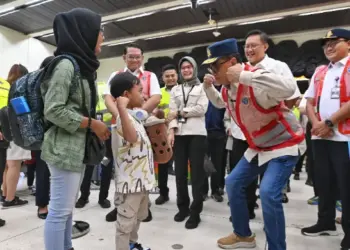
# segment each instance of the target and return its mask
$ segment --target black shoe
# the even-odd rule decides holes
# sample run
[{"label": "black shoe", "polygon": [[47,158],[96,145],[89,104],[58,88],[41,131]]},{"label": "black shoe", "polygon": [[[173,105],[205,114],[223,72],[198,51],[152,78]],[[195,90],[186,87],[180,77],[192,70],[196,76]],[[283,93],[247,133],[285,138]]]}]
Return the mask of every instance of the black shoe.
[{"label": "black shoe", "polygon": [[301,231],[302,234],[308,236],[337,236],[338,234],[335,225],[329,226],[323,226],[319,224],[317,224],[315,225],[310,227],[302,228]]},{"label": "black shoe", "polygon": [[230,216],[229,219],[230,222],[232,222],[232,216]]},{"label": "black shoe", "polygon": [[160,195],[155,201],[155,204],[158,205],[162,205],[169,201],[169,197],[167,196]]},{"label": "black shoe", "polygon": [[174,217],[174,221],[179,222],[183,222],[189,215],[189,211],[183,212],[185,211],[181,211],[177,213]]},{"label": "black shoe", "polygon": [[144,220],[141,222],[148,222],[152,221],[153,217],[152,218],[152,214],[149,208],[148,213],[148,217]]},{"label": "black shoe", "polygon": [[0,227],[2,227],[6,224],[5,220],[0,219]]},{"label": "black shoe", "polygon": [[290,193],[291,192],[291,188],[289,183],[287,186],[287,193]]},{"label": "black shoe", "polygon": [[255,202],[254,209],[259,209],[259,205],[256,203]]},{"label": "black shoe", "polygon": [[211,195],[211,198],[215,200],[217,202],[223,202],[224,199],[223,198],[219,193],[215,193]]},{"label": "black shoe", "polygon": [[0,202],[3,203],[6,199],[6,197],[5,196],[1,196],[0,198]]},{"label": "black shoe", "polygon": [[77,202],[76,203],[75,208],[79,208],[77,209],[82,208],[84,208],[87,203],[88,205],[89,201],[90,200],[86,200],[82,198],[79,198]]},{"label": "black shoe", "polygon": [[5,200],[2,205],[4,210],[5,209],[6,209],[14,207],[18,207],[23,206],[28,204],[28,201],[26,200],[22,200],[17,197],[15,197],[15,199],[11,201],[7,201]]},{"label": "black shoe", "polygon": [[109,222],[115,222],[117,219],[117,210],[116,208],[114,209],[106,215],[106,221]]},{"label": "black shoe", "polygon": [[193,229],[197,228],[200,222],[201,222],[200,215],[198,214],[192,214],[188,220],[186,221],[185,228],[188,229]]},{"label": "black shoe", "polygon": [[288,203],[289,201],[289,200],[286,194],[283,194],[282,203]]},{"label": "black shoe", "polygon": [[39,219],[47,220],[46,219],[47,217],[48,215],[47,211],[46,213],[39,213],[39,209],[40,209],[38,206],[37,215]]},{"label": "black shoe", "polygon": [[306,183],[304,184],[312,187],[315,185],[313,185],[313,181],[311,179],[307,179]]},{"label": "black shoe", "polygon": [[256,218],[255,212],[253,211],[254,212],[249,212],[249,219],[252,220]]},{"label": "black shoe", "polygon": [[207,201],[209,198],[210,197],[206,194],[204,194],[203,197],[203,201]]},{"label": "black shoe", "polygon": [[295,173],[294,178],[294,180],[300,180],[300,174],[299,173]]},{"label": "black shoe", "polygon": [[224,188],[219,188],[218,193],[219,195],[223,196],[224,194]]},{"label": "black shoe", "polygon": [[345,234],[344,237],[341,242],[341,250],[350,250],[350,234],[348,237],[348,234]]},{"label": "black shoe", "polygon": [[111,202],[107,199],[103,200],[105,201],[100,201],[98,202],[101,207],[102,208],[106,209],[111,207]]}]

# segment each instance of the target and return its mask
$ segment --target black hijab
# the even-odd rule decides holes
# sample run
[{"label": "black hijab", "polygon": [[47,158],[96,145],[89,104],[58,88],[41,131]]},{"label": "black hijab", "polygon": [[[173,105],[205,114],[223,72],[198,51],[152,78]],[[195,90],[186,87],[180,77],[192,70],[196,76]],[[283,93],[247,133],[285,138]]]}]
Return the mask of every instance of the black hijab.
[{"label": "black hijab", "polygon": [[96,70],[98,69],[100,64],[95,53],[95,49],[101,26],[101,16],[90,10],[82,8],[76,8],[70,11],[57,14],[54,20],[53,26],[57,48],[54,54],[57,56],[63,54],[68,54],[74,57],[79,65],[82,76],[90,80],[94,79]]}]

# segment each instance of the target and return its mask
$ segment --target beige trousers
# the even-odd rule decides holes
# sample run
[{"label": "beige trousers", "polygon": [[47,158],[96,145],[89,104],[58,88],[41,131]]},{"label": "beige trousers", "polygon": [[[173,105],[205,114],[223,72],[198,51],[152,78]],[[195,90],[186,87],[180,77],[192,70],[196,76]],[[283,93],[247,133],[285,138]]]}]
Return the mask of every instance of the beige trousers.
[{"label": "beige trousers", "polygon": [[141,221],[147,218],[148,214],[148,207],[149,199],[148,192],[142,192],[140,193],[132,193],[128,194],[116,193],[115,196],[115,205],[117,209],[116,234],[116,250],[130,250],[129,243],[137,243],[138,239],[138,232],[140,225]]}]

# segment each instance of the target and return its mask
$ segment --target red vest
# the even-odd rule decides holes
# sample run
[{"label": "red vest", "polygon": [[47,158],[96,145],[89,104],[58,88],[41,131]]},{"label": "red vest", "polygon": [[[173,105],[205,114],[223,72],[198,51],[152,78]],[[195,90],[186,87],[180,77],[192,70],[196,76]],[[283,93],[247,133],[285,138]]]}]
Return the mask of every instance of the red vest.
[{"label": "red vest", "polygon": [[[231,116],[236,123],[241,129],[246,138],[250,148],[259,151],[269,151],[299,144],[304,140],[304,133],[302,128],[292,111],[285,106],[283,102],[273,108],[267,109],[262,108],[257,102],[255,97],[253,88],[239,83],[235,104],[231,99],[227,88],[223,87],[221,91],[222,97]],[[254,71],[249,65],[245,65],[245,70]]]},{"label": "red vest", "polygon": [[[319,112],[319,106],[323,88],[325,77],[328,71],[328,66],[324,65],[317,68],[314,79],[315,95],[314,101],[314,105],[319,121],[321,118]],[[350,58],[346,64],[343,71],[342,75],[340,79],[340,90],[339,95],[340,103],[340,107],[350,101]],[[338,129],[340,133],[345,134],[350,134],[350,118],[338,124]]]}]

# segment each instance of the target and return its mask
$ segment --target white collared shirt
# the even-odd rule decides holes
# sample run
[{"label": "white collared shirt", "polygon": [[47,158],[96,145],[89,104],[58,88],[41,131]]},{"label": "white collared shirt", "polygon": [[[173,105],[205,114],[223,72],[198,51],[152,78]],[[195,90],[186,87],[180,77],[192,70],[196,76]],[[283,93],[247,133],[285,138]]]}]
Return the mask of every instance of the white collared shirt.
[{"label": "white collared shirt", "polygon": [[[152,72],[151,71],[150,88],[150,96],[157,95],[161,95],[161,91],[158,79],[156,75]],[[104,95],[111,95],[110,92],[110,82],[113,78],[119,71],[115,71],[117,72],[113,72],[108,80],[107,85],[109,87],[107,87],[105,92]],[[124,69],[124,72],[128,71],[133,74],[137,77],[139,77],[140,74],[143,74],[144,70],[141,66],[137,71],[131,72],[126,66]]]},{"label": "white collared shirt", "polygon": [[[330,118],[333,114],[339,110],[340,106],[340,101],[339,97],[337,98],[331,98],[332,91],[336,86],[340,86],[340,79],[344,70],[345,65],[349,59],[349,56],[333,64],[331,62],[328,67],[329,67],[325,77],[322,91],[321,95],[319,108],[321,120],[325,120]],[[335,126],[334,131],[334,136],[325,139],[335,141],[350,141],[350,136],[344,135],[340,133],[337,126]],[[314,87],[315,73],[310,82],[309,88],[304,95],[306,99],[311,99],[315,98],[315,85]],[[322,139],[316,136],[312,136],[312,139]]]}]

